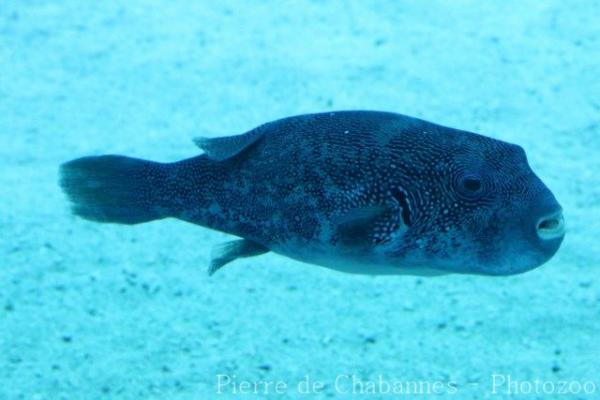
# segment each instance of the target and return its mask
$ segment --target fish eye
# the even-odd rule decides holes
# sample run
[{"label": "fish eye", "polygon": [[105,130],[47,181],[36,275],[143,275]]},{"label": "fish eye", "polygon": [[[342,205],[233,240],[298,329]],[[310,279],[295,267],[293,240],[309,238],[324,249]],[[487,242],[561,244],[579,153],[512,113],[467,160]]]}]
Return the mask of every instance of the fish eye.
[{"label": "fish eye", "polygon": [[481,179],[479,177],[472,175],[468,175],[464,177],[463,177],[460,183],[462,189],[468,193],[474,193],[472,194],[478,193],[481,191],[482,185]]}]

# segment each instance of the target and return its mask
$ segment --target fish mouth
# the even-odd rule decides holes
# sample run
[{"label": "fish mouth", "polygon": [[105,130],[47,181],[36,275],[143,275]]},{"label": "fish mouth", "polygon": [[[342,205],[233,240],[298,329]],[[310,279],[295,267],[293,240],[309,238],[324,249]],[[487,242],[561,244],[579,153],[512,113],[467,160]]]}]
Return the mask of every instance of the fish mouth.
[{"label": "fish mouth", "polygon": [[540,239],[545,240],[550,240],[559,238],[565,235],[565,224],[563,215],[561,210],[559,211],[539,219],[536,228],[537,234]]}]

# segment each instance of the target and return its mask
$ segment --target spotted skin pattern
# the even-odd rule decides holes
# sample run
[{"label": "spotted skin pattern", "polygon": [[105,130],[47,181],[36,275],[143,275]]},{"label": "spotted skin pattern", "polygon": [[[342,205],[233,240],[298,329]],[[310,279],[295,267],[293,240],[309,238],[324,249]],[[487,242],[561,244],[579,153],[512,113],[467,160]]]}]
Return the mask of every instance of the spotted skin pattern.
[{"label": "spotted skin pattern", "polygon": [[[289,257],[343,271],[370,274],[409,274],[464,273],[498,275],[519,273],[540,266],[558,250],[562,237],[547,241],[540,240],[536,232],[536,222],[540,217],[560,210],[560,206],[550,191],[531,170],[522,147],[473,133],[445,127],[414,118],[392,113],[364,111],[346,111],[296,116],[267,123],[239,136],[221,142],[208,140],[202,145],[209,153],[170,164],[148,162],[139,168],[136,187],[137,195],[123,211],[135,204],[143,213],[141,220],[173,217],[241,237],[265,248]],[[106,222],[135,223],[112,217],[97,204],[85,216],[85,207],[94,196],[88,193],[88,203],[78,200],[75,188],[82,183],[67,177],[81,170],[82,161],[75,160],[63,166],[63,187],[74,203],[74,212],[90,219]],[[225,157],[229,146],[235,150],[230,157]]]}]

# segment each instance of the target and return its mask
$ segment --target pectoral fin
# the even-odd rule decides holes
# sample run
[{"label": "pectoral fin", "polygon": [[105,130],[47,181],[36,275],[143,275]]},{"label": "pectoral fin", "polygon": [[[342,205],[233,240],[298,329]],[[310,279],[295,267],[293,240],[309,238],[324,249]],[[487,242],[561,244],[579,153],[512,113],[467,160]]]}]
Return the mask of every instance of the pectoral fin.
[{"label": "pectoral fin", "polygon": [[238,258],[250,257],[260,255],[269,252],[269,249],[255,242],[245,239],[238,240],[235,240],[223,243],[216,246],[212,249],[211,260],[208,270],[209,277],[215,273],[215,272],[228,263]]},{"label": "pectoral fin", "polygon": [[374,246],[373,237],[373,228],[378,219],[389,211],[389,207],[382,205],[376,205],[353,209],[342,215],[335,220],[339,242],[343,246],[351,248],[364,248]]}]

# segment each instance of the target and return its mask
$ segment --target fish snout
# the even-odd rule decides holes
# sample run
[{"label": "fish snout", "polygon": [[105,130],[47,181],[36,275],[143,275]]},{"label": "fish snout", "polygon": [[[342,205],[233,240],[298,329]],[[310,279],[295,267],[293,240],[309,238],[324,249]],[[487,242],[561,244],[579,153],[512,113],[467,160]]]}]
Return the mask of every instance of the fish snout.
[{"label": "fish snout", "polygon": [[561,209],[560,211],[549,214],[540,218],[537,222],[536,227],[536,231],[539,238],[544,241],[548,240],[552,240],[556,239],[561,238],[565,235],[565,224],[563,214]]}]

